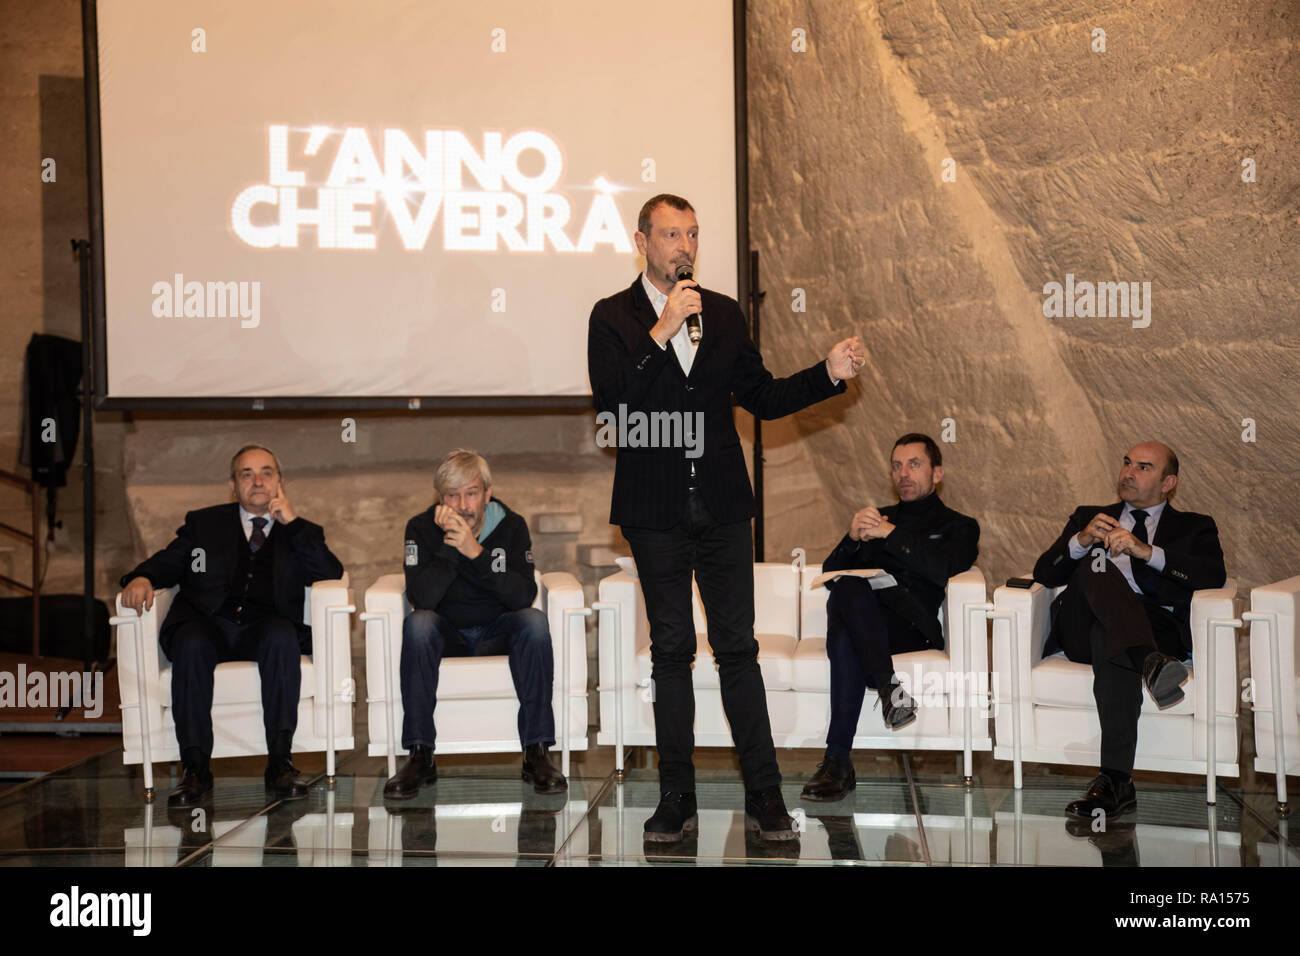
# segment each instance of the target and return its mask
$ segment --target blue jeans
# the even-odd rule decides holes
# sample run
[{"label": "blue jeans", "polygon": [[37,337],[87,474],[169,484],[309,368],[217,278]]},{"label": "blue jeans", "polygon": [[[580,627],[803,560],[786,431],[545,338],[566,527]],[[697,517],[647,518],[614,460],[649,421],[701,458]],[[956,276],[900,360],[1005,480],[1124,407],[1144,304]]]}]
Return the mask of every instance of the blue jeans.
[{"label": "blue jeans", "polygon": [[432,610],[416,610],[404,620],[400,668],[403,708],[402,747],[409,750],[417,744],[434,748],[436,734],[433,717],[436,704],[440,664],[443,657],[507,655],[519,703],[518,728],[523,749],[538,743],[553,747],[555,740],[552,694],[554,675],[553,651],[546,614],[536,608],[529,608],[501,614],[489,624],[460,629]]}]

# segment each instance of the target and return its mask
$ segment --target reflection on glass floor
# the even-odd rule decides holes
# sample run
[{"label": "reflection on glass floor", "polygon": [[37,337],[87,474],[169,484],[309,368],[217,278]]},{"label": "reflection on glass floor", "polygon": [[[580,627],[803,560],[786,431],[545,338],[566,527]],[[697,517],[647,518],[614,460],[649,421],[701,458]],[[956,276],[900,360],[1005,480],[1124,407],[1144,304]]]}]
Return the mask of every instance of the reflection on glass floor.
[{"label": "reflection on glass floor", "polygon": [[798,798],[811,766],[806,754],[790,760],[782,793],[802,832],[799,841],[763,842],[744,829],[743,788],[735,770],[698,771],[699,832],[676,845],[644,844],[641,829],[658,801],[657,773],[630,769],[620,782],[597,760],[571,774],[569,792],[543,797],[519,779],[517,764],[506,761],[440,767],[439,781],[409,801],[384,800],[382,761],[360,758],[342,761],[332,790],[318,774],[306,799],[280,802],[266,795],[256,762],[219,767],[213,793],[201,806],[169,810],[166,804],[167,770],[159,767],[159,797],[147,805],[138,768],[123,768],[119,756],[101,757],[0,795],[0,866],[172,867],[321,866],[373,867],[472,866],[881,865],[1172,866],[1300,866],[1300,839],[1290,821],[1273,816],[1269,793],[1221,789],[1217,807],[1205,805],[1203,785],[1140,781],[1137,810],[1101,832],[1063,817],[1063,806],[1083,792],[1089,780],[1069,767],[1026,777],[1022,792],[993,782],[1006,779],[991,764],[969,789],[954,774],[916,772],[905,758],[860,772],[857,789],[838,803],[809,803]]}]

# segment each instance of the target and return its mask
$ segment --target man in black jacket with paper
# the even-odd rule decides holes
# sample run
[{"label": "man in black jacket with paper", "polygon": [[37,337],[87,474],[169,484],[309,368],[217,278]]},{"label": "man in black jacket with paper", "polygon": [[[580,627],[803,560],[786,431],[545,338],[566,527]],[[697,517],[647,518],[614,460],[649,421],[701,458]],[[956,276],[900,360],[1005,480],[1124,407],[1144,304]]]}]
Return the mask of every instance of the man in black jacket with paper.
[{"label": "man in black jacket with paper", "polygon": [[189,512],[174,541],[121,578],[123,606],[137,610],[152,607],[155,588],[180,587],[159,633],[161,647],[172,663],[172,695],[177,736],[184,771],[179,787],[168,797],[170,806],[196,805],[214,785],[209,763],[214,744],[211,712],[217,663],[243,660],[258,661],[268,756],[265,785],[281,799],[306,796],[306,784],[289,761],[301,687],[301,654],[311,653],[311,627],[302,622],[305,589],[316,581],[340,578],[344,568],[326,545],[323,528],[298,516],[289,501],[277,458],[261,445],[244,445],[231,460],[230,486],[238,501]]},{"label": "man in black jacket with paper", "polygon": [[1066,814],[1082,819],[1111,818],[1136,810],[1136,796],[1132,776],[1144,684],[1160,709],[1179,703],[1188,674],[1183,662],[1191,656],[1190,605],[1194,590],[1222,587],[1227,576],[1215,522],[1210,516],[1176,510],[1169,501],[1178,484],[1179,461],[1173,450],[1158,441],[1135,445],[1124,457],[1117,484],[1120,501],[1106,506],[1081,506],[1074,511],[1058,539],[1037,559],[1033,579],[1049,587],[1068,586],[1051,604],[1052,626],[1043,654],[1063,651],[1071,661],[1092,664],[1101,731],[1101,769],[1083,797],[1067,805]]},{"label": "man in black jacket with paper", "polygon": [[977,557],[980,528],[977,521],[944,505],[936,489],[944,474],[941,450],[929,436],[910,432],[897,440],[891,453],[891,476],[900,503],[879,509],[867,507],[854,514],[848,533],[823,564],[823,572],[857,569],[881,569],[894,577],[897,585],[873,589],[868,578],[842,576],[828,583],[826,651],[830,662],[831,717],[824,760],[801,792],[804,799],[826,801],[840,799],[856,786],[850,753],[866,689],[878,691],[885,726],[896,730],[916,720],[915,703],[902,687],[893,670],[891,655],[932,648],[943,649],[944,639],[937,616],[949,578],[971,567]]},{"label": "man in black jacket with paper", "polygon": [[773,378],[749,335],[743,313],[734,299],[700,287],[683,273],[695,265],[699,227],[690,202],[664,193],[643,204],[635,237],[647,266],[628,288],[596,303],[589,319],[588,366],[597,418],[649,421],[651,432],[676,422],[674,429],[639,438],[635,429],[618,443],[610,521],[621,526],[636,563],[650,629],[654,715],[659,756],[660,803],[643,830],[646,840],[672,843],[697,827],[693,749],[694,702],[691,667],[698,644],[691,611],[691,580],[694,575],[708,621],[708,640],[718,663],[722,704],[738,751],[745,788],[746,827],[765,839],[798,838],[783,801],[754,633],[753,554],[751,527],[755,503],[733,415],[732,399],[761,419],[779,418],[843,391],[865,361],[865,353],[855,337],[832,346],[826,359],[783,379]]},{"label": "man in black jacket with paper", "polygon": [[552,643],[546,613],[531,607],[537,592],[529,532],[524,519],[491,496],[492,478],[486,461],[474,451],[458,449],[445,456],[433,478],[440,502],[408,521],[405,538],[406,595],[414,610],[404,621],[400,668],[403,708],[402,747],[410,752],[406,762],[384,787],[385,797],[403,799],[415,796],[421,785],[436,782],[434,711],[442,657],[507,655],[519,702],[519,733],[524,753],[521,774],[540,793],[555,793],[567,789],[565,777],[551,764],[547,751],[555,742],[552,696],[554,667]]}]

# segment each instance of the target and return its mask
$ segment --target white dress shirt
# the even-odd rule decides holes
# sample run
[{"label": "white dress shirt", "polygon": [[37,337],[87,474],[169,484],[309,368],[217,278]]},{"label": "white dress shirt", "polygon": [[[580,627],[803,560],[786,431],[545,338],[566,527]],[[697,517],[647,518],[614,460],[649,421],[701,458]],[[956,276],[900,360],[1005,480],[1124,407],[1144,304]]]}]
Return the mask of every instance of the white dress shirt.
[{"label": "white dress shirt", "polygon": [[[687,325],[684,321],[681,326],[670,340],[683,371],[689,375],[698,346],[690,341]],[[655,311],[657,318],[661,318],[668,298],[665,294],[659,291],[649,279],[647,274],[643,271],[641,278],[643,286]],[[701,316],[701,332],[703,327],[703,320]]]},{"label": "white dress shirt", "polygon": [[[1167,503],[1166,499],[1155,506],[1144,509],[1146,516],[1147,543],[1153,542],[1160,518]],[[1132,590],[1137,593],[1143,593],[1134,580],[1130,555],[1122,554],[1109,559],[1121,572]],[[1152,570],[1163,571],[1165,564],[1165,554],[1162,548],[1151,544],[1152,554],[1147,563]],[[1131,532],[1136,522],[1132,516],[1134,509],[1132,505],[1126,502],[1118,521],[1121,527]],[[1070,557],[1075,560],[1083,558],[1092,549],[1081,546],[1077,533],[1068,543]],[[1099,541],[1093,547],[1102,547]]]},{"label": "white dress shirt", "polygon": [[[247,511],[240,504],[239,509],[239,513],[246,540],[250,540],[253,530],[253,521],[254,515]],[[269,512],[262,516],[257,516],[265,518],[267,523],[263,527],[263,534],[269,537],[272,529],[277,523]]]}]

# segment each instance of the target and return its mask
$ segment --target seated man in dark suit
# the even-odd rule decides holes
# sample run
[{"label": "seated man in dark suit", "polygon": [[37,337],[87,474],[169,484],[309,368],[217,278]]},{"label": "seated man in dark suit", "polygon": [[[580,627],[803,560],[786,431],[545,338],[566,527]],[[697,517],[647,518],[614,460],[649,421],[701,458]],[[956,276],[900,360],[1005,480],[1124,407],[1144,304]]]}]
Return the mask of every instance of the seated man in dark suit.
[{"label": "seated man in dark suit", "polygon": [[1136,796],[1132,779],[1143,683],[1161,709],[1174,705],[1184,697],[1181,687],[1188,677],[1183,661],[1191,657],[1190,604],[1194,590],[1222,587],[1227,577],[1216,525],[1210,516],[1176,510],[1168,500],[1178,485],[1179,460],[1171,449],[1157,441],[1135,445],[1123,459],[1117,490],[1121,501],[1105,506],[1079,506],[1056,541],[1037,561],[1032,577],[1048,587],[1069,585],[1051,605],[1052,625],[1044,655],[1063,651],[1071,661],[1092,664],[1101,730],[1101,769],[1083,798],[1067,805],[1066,814],[1087,819],[1101,811],[1107,820],[1136,810]]},{"label": "seated man in dark suit", "polygon": [[258,661],[268,756],[265,778],[268,789],[281,798],[305,797],[307,787],[290,761],[301,683],[300,655],[311,653],[311,629],[302,622],[305,588],[317,581],[340,578],[344,568],[326,545],[322,527],[297,516],[286,495],[278,461],[268,449],[250,443],[232,457],[230,484],[237,501],[189,512],[174,541],[121,578],[123,604],[136,610],[152,608],[155,588],[181,587],[160,630],[160,646],[172,663],[172,694],[177,735],[184,771],[180,785],[169,797],[169,806],[197,804],[213,785],[209,762],[213,747],[211,708],[216,664],[241,660]]},{"label": "seated man in dark suit", "polygon": [[879,509],[868,507],[855,513],[848,533],[824,563],[822,571],[879,568],[893,575],[898,585],[873,591],[869,579],[845,576],[828,583],[826,650],[830,661],[831,717],[824,760],[801,793],[808,800],[839,800],[856,786],[850,752],[866,690],[876,689],[886,727],[897,730],[915,720],[915,702],[903,689],[893,670],[891,655],[945,646],[938,615],[949,577],[971,568],[978,554],[979,523],[945,506],[936,489],[943,476],[942,453],[930,437],[912,432],[897,439],[891,454],[892,480],[900,503]]},{"label": "seated man in dark suit", "polygon": [[410,752],[406,762],[384,786],[385,797],[403,799],[415,796],[422,784],[436,782],[434,711],[442,657],[507,655],[520,706],[518,723],[523,755],[521,775],[541,794],[567,790],[566,778],[551,764],[547,750],[555,741],[552,695],[554,677],[553,650],[546,613],[531,607],[537,593],[530,536],[524,519],[491,495],[492,478],[486,461],[474,451],[458,449],[445,456],[433,476],[440,502],[408,521],[405,538],[406,594],[414,610],[404,621],[400,668],[403,708],[402,747]]}]

